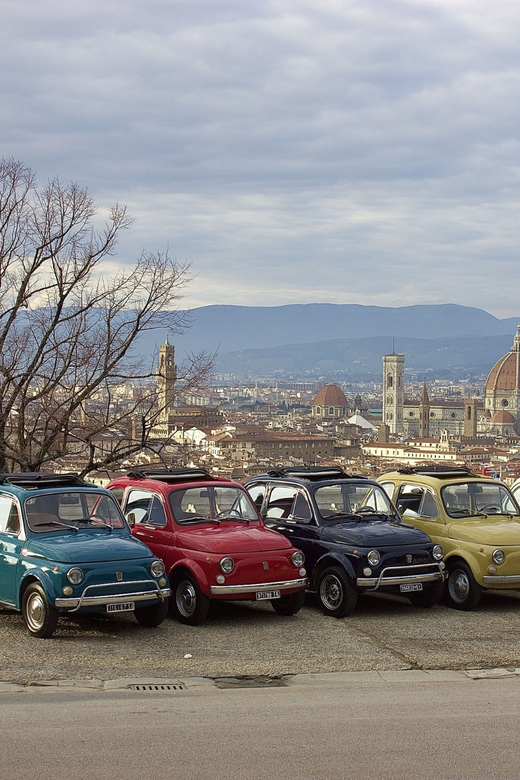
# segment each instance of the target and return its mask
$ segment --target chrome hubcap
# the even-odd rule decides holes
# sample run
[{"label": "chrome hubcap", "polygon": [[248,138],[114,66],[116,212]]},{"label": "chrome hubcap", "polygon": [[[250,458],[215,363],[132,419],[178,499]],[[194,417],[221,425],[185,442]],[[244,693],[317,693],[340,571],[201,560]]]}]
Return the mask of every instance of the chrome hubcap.
[{"label": "chrome hubcap", "polygon": [[194,612],[196,607],[196,591],[194,585],[188,581],[181,581],[177,587],[176,592],[176,604],[180,613],[187,617],[191,616]]},{"label": "chrome hubcap", "polygon": [[27,605],[27,618],[28,622],[33,629],[38,629],[41,627],[44,620],[45,612],[45,606],[42,598],[40,594],[36,593],[29,598]]},{"label": "chrome hubcap", "polygon": [[453,599],[460,602],[464,601],[468,596],[470,588],[469,580],[466,573],[460,570],[456,570],[450,577],[449,584],[449,592]]},{"label": "chrome hubcap", "polygon": [[337,577],[333,575],[328,575],[322,579],[320,586],[320,597],[322,602],[327,609],[334,610],[341,604],[343,596],[343,589],[341,583]]}]

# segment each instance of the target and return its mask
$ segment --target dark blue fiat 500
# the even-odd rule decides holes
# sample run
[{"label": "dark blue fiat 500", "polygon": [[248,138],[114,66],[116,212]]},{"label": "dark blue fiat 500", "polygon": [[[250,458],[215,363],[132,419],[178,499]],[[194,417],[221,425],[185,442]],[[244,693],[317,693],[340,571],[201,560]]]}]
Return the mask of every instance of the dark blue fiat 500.
[{"label": "dark blue fiat 500", "polygon": [[163,563],[139,540],[134,539],[114,497],[106,490],[84,481],[74,474],[21,473],[17,474],[0,474],[0,605],[21,610],[30,634],[39,637],[50,637],[56,628],[59,615],[71,615],[88,612],[132,612],[141,625],[152,627],[159,625],[167,615],[169,587]]},{"label": "dark blue fiat 500", "polygon": [[311,590],[317,593],[321,607],[325,613],[340,618],[354,611],[359,593],[387,591],[404,594],[414,606],[429,607],[439,602],[443,593],[445,575],[442,548],[432,542],[426,534],[403,522],[387,495],[377,482],[360,476],[348,476],[341,468],[296,467],[275,469],[250,480],[245,485],[267,525],[286,536],[293,545],[304,552]]}]

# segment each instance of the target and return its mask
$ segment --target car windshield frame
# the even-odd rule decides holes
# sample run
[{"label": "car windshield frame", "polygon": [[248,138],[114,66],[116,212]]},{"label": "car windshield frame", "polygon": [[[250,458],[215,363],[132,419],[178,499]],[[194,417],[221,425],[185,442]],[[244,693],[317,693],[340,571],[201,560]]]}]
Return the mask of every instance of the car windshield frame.
[{"label": "car windshield frame", "polygon": [[40,492],[26,497],[23,502],[23,513],[29,530],[36,534],[54,532],[77,531],[81,528],[103,529],[130,532],[127,522],[115,497],[110,493],[93,489],[71,489]]},{"label": "car windshield frame", "polygon": [[318,519],[323,523],[340,522],[350,519],[387,519],[388,521],[401,522],[399,515],[386,491],[377,483],[365,481],[350,481],[337,480],[314,486],[313,491],[313,497],[317,510]]},{"label": "car windshield frame", "polygon": [[233,520],[247,523],[260,522],[258,512],[251,498],[245,489],[231,484],[201,484],[188,486],[171,491],[168,497],[170,508],[176,523],[180,525],[190,525],[196,523],[217,523]]},{"label": "car windshield frame", "polygon": [[513,517],[520,517],[520,508],[512,493],[506,485],[500,482],[490,482],[482,480],[463,480],[443,485],[440,490],[440,497],[446,514],[453,519],[463,519],[471,517],[481,518],[491,515],[501,515]]}]

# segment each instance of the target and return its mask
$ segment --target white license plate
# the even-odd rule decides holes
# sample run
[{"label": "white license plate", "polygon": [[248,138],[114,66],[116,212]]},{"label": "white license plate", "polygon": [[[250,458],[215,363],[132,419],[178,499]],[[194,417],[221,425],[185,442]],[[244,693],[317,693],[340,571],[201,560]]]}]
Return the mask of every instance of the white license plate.
[{"label": "white license plate", "polygon": [[107,607],[107,612],[112,613],[117,612],[130,611],[134,611],[135,606],[133,602],[126,602],[128,603],[108,604]]},{"label": "white license plate", "polygon": [[423,587],[422,583],[411,583],[409,584],[401,584],[400,586],[400,590],[401,592],[405,592],[422,591]]},{"label": "white license plate", "polygon": [[280,598],[280,590],[271,590],[273,591],[256,592],[256,600],[268,600],[278,598]]}]

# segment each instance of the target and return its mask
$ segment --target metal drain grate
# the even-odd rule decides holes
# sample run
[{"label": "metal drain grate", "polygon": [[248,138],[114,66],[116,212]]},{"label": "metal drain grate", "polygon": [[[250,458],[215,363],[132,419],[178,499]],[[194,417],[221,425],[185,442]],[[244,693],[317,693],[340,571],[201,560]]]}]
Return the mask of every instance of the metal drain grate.
[{"label": "metal drain grate", "polygon": [[162,692],[172,692],[176,691],[185,690],[186,686],[182,683],[168,684],[161,684],[151,683],[149,684],[133,684],[129,686],[129,690],[140,692],[149,692],[153,693]]}]

